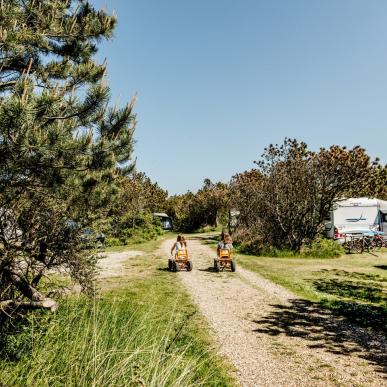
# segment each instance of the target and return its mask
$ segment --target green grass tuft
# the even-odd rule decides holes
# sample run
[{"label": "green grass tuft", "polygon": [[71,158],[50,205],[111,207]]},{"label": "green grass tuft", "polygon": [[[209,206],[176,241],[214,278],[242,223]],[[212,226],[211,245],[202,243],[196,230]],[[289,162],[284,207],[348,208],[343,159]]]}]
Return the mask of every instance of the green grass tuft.
[{"label": "green grass tuft", "polygon": [[62,300],[59,310],[55,314],[43,312],[32,314],[18,324],[13,334],[7,334],[8,342],[0,349],[0,379],[5,385],[20,386],[109,386],[135,386],[139,385],[154,386],[231,386],[235,384],[229,373],[229,367],[214,349],[208,326],[176,276],[164,270],[166,263],[151,252],[158,248],[159,242],[153,241],[139,246],[147,254],[130,260],[130,265],[138,272],[146,273],[145,277],[122,277],[106,279],[105,288],[110,289],[94,299],[73,296]]}]

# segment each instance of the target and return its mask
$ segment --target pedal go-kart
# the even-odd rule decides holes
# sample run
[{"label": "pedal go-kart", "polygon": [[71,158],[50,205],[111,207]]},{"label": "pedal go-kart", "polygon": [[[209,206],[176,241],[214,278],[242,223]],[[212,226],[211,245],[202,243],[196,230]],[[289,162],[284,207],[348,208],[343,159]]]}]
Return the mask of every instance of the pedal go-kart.
[{"label": "pedal go-kart", "polygon": [[188,271],[192,271],[193,267],[193,264],[189,257],[188,252],[187,250],[180,250],[176,253],[175,258],[175,260],[174,260],[170,258],[168,261],[168,269],[171,271],[176,272],[185,269]]},{"label": "pedal go-kart", "polygon": [[218,259],[214,259],[214,268],[216,272],[222,271],[226,268],[227,268],[231,269],[232,273],[236,271],[236,263],[233,259],[232,254],[230,249],[220,249],[218,255]]}]

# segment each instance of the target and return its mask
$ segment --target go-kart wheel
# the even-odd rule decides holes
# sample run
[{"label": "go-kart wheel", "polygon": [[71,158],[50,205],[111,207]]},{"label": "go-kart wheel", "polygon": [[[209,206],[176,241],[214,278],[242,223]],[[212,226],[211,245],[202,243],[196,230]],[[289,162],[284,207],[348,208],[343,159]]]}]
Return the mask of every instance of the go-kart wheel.
[{"label": "go-kart wheel", "polygon": [[214,268],[215,272],[219,272],[220,270],[220,264],[218,260],[214,260]]},{"label": "go-kart wheel", "polygon": [[231,263],[231,271],[234,272],[236,271],[236,262],[232,260]]},{"label": "go-kart wheel", "polygon": [[187,264],[187,271],[192,271],[193,267],[193,262],[192,261],[188,261]]},{"label": "go-kart wheel", "polygon": [[171,271],[172,271],[173,267],[173,261],[170,259],[168,259],[168,270]]},{"label": "go-kart wheel", "polygon": [[172,264],[172,271],[175,272],[179,271],[179,267],[177,263],[175,262],[177,261],[173,261]]}]

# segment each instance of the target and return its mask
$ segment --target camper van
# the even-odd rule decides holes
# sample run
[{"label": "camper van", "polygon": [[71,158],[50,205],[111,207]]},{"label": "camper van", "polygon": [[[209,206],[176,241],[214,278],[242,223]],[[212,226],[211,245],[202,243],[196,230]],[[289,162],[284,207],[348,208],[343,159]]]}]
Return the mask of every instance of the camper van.
[{"label": "camper van", "polygon": [[328,237],[342,241],[345,239],[345,235],[354,234],[363,234],[372,231],[382,231],[387,234],[387,201],[369,198],[352,198],[336,202],[333,209],[330,214],[330,218],[325,227],[326,233]]}]

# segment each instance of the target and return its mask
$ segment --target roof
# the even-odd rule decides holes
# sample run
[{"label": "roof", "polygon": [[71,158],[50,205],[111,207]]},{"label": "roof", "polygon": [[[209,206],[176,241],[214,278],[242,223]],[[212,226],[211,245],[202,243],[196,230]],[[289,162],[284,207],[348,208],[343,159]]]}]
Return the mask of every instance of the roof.
[{"label": "roof", "polygon": [[387,213],[387,201],[383,200],[378,200],[380,210],[384,213]]},{"label": "roof", "polygon": [[161,217],[165,217],[170,218],[170,216],[165,213],[153,213],[154,216]]},{"label": "roof", "polygon": [[362,198],[350,198],[345,200],[341,200],[337,202],[337,205],[341,207],[346,207],[363,206],[361,207],[367,206],[376,207],[378,203],[376,199],[369,198],[365,197],[360,197]]},{"label": "roof", "polygon": [[376,198],[372,198],[362,197],[360,198],[351,198],[344,200],[337,201],[336,204],[341,207],[352,207],[356,206],[367,207],[379,207],[380,210],[384,212],[387,211],[387,201],[381,200]]}]

